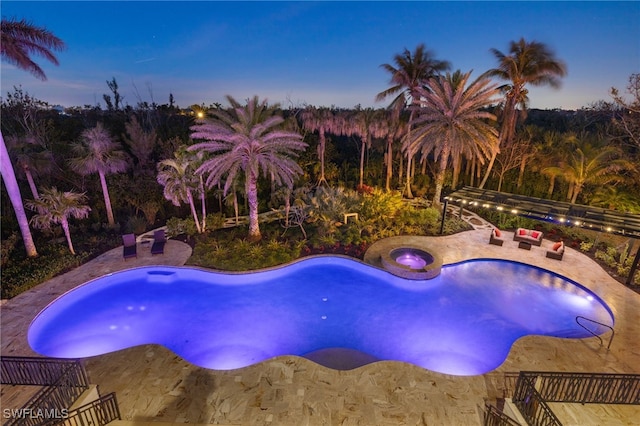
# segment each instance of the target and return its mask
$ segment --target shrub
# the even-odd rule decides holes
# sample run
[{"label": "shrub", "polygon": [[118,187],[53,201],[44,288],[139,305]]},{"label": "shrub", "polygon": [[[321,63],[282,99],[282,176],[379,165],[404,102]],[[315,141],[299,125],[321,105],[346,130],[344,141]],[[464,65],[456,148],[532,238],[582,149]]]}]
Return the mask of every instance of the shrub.
[{"label": "shrub", "polygon": [[127,233],[141,234],[145,232],[147,228],[147,222],[144,218],[136,216],[132,216],[127,219],[126,224],[124,228]]},{"label": "shrub", "polygon": [[200,266],[229,271],[245,271],[265,268],[287,263],[299,257],[303,246],[303,242],[287,241],[282,241],[274,239],[264,239],[259,242],[250,242],[246,239],[206,238],[200,238],[196,243],[193,253],[188,263]]},{"label": "shrub", "polygon": [[197,234],[197,229],[195,225],[195,221],[191,218],[182,219],[174,217],[168,219],[166,224],[167,228],[167,237],[174,237],[180,235],[185,234],[189,236],[193,236]]},{"label": "shrub", "polygon": [[593,246],[593,242],[589,241],[583,241],[580,245],[580,249],[585,252],[586,252],[590,251]]}]

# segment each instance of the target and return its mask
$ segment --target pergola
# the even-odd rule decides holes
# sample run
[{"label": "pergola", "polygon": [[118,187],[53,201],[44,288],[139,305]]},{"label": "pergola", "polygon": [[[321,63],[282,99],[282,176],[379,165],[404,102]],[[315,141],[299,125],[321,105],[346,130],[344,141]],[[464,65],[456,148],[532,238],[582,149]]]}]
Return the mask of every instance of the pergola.
[{"label": "pergola", "polygon": [[[584,228],[600,232],[619,234],[633,238],[640,239],[640,215],[627,213],[596,207],[544,199],[465,186],[458,190],[444,197],[446,213],[447,202],[458,205],[462,208],[466,206],[490,209],[560,225]],[[640,259],[640,250],[639,248],[632,265],[627,283],[629,285],[638,266]]]}]

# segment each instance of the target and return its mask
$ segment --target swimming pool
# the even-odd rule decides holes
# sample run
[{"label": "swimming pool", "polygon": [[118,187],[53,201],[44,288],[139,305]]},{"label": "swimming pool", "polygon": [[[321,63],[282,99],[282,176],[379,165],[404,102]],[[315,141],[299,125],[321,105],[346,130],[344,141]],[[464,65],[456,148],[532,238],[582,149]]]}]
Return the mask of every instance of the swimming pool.
[{"label": "swimming pool", "polygon": [[[331,367],[352,363],[349,368],[377,360],[393,360],[411,363],[430,370],[453,375],[478,375],[494,370],[505,360],[512,345],[518,338],[534,334],[570,338],[592,337],[574,319],[579,315],[613,326],[613,314],[601,299],[579,284],[546,270],[516,262],[491,259],[477,259],[443,266],[440,276],[424,281],[407,280],[346,257],[318,256],[266,271],[242,274],[226,274],[190,268],[160,267],[143,267],[110,274],[78,287],[55,300],[33,320],[28,333],[29,344],[38,353],[51,357],[74,358],[89,357],[143,344],[161,344],[192,363],[207,368],[224,370],[244,367],[280,355],[304,356]],[[593,330],[599,334],[607,330],[593,326]]]}]

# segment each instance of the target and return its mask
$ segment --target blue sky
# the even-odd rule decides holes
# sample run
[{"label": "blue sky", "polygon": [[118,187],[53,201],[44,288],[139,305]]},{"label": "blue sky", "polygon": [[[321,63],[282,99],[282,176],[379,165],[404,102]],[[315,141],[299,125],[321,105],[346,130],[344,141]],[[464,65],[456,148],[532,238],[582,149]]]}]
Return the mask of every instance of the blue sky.
[{"label": "blue sky", "polygon": [[170,92],[179,106],[218,102],[225,103],[227,93],[240,100],[256,95],[287,106],[316,105],[350,107],[356,105],[382,107],[388,102],[374,103],[375,95],[389,86],[389,75],[379,65],[393,62],[394,55],[423,43],[440,59],[451,61],[453,70],[473,71],[475,76],[498,65],[489,48],[508,53],[509,42],[522,38],[546,43],[566,63],[568,72],[561,89],[530,88],[530,107],[576,109],[601,99],[610,100],[609,88],[625,89],[630,74],[640,72],[640,2],[463,2],[286,2],[66,1],[3,1],[0,6],[3,18],[24,18],[38,26],[44,26],[66,42],[67,49],[57,54],[61,65],[57,67],[35,56],[49,78],[45,82],[2,62],[0,90],[3,97],[17,85],[38,99],[65,106],[104,105],[102,95],[110,92],[105,81],[116,78],[125,102],[134,106],[140,101],[168,103]]}]

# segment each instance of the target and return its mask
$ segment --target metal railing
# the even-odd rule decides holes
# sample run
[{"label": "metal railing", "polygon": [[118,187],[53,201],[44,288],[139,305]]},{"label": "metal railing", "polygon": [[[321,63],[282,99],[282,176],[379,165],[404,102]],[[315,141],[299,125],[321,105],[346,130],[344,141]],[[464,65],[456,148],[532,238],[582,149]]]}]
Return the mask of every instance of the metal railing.
[{"label": "metal railing", "polygon": [[98,399],[69,412],[64,420],[46,423],[47,426],[51,425],[74,426],[103,426],[115,420],[120,420],[121,416],[116,398],[115,393],[111,393],[101,397]]},{"label": "metal railing", "polygon": [[519,383],[522,377],[537,384],[536,388],[546,402],[613,404],[623,404],[640,405],[640,375],[634,374],[581,373],[533,372],[520,372]]},{"label": "metal railing", "polygon": [[599,339],[601,347],[603,345],[603,341],[601,337],[583,324],[578,320],[582,319],[601,326],[608,328],[612,333],[607,346],[607,350],[609,350],[613,339],[615,335],[615,331],[612,327],[608,325],[586,317],[578,315],[575,319],[578,325],[580,326],[591,334]]},{"label": "metal railing", "polygon": [[75,359],[53,359],[49,358],[17,357],[4,356],[0,358],[1,374],[0,383],[10,385],[24,385],[47,386],[53,385],[64,375],[69,371],[73,370],[75,375],[79,380],[81,385],[87,385],[87,379],[80,361]]},{"label": "metal railing", "polygon": [[483,426],[522,426],[518,422],[505,414],[493,405],[487,404],[485,406]]},{"label": "metal railing", "polygon": [[562,426],[562,424],[549,407],[540,393],[536,389],[535,380],[521,373],[512,401],[526,421],[528,425],[543,426]]}]

